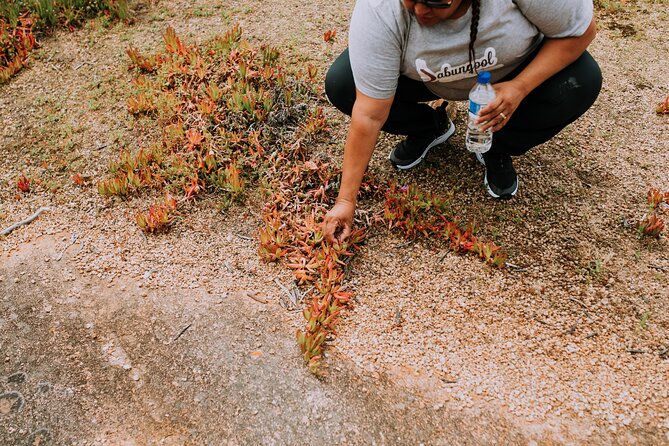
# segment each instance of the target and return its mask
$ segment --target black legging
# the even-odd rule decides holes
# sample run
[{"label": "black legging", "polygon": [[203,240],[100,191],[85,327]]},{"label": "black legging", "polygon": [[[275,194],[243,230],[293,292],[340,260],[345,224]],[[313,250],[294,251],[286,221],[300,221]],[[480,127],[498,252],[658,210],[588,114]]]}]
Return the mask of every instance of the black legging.
[{"label": "black legging", "polygon": [[[532,148],[549,140],[569,124],[585,113],[597,98],[602,84],[601,69],[587,51],[574,62],[544,82],[525,97],[503,128],[494,134],[492,151],[514,155],[522,155]],[[387,121],[382,128],[385,132],[401,135],[412,135],[436,132],[437,119],[435,110],[424,102],[440,99],[427,88],[423,82],[410,79],[401,75]],[[354,81],[347,48],[334,62],[326,75],[325,86],[326,93],[331,103],[346,115],[351,115],[356,94]],[[520,66],[502,80],[512,80],[534,57],[535,52]]]}]

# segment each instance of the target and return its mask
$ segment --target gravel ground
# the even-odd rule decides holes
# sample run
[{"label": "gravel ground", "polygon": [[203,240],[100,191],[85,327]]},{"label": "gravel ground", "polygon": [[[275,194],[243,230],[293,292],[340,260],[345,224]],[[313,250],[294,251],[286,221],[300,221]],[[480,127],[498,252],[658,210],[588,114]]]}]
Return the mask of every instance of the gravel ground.
[{"label": "gravel ground", "polygon": [[[442,194],[454,193],[456,214],[466,221],[477,220],[482,233],[507,249],[516,268],[492,270],[473,258],[454,256],[428,239],[408,244],[398,235],[377,230],[353,265],[349,286],[358,291],[354,309],[346,313],[330,351],[351,361],[367,373],[403,386],[433,407],[499,413],[530,436],[538,435],[560,444],[576,443],[664,444],[669,442],[669,313],[669,253],[667,240],[639,241],[629,224],[643,215],[648,188],[669,189],[669,118],[655,115],[655,104],[668,94],[669,65],[661,63],[669,53],[667,9],[657,2],[638,0],[617,11],[599,11],[600,33],[591,48],[605,75],[603,91],[593,109],[560,135],[515,162],[522,184],[518,197],[508,202],[492,202],[482,189],[482,168],[463,150],[463,131],[433,152],[421,167],[407,174],[395,173],[385,158],[394,138],[382,137],[370,169]],[[91,188],[77,188],[68,178],[74,170],[91,179],[100,178],[119,149],[139,147],[154,136],[151,129],[136,129],[124,108],[129,74],[125,69],[125,47],[154,48],[166,26],[199,41],[239,20],[248,38],[281,46],[300,64],[307,60],[325,69],[343,47],[352,1],[321,4],[274,0],[269,2],[228,3],[164,1],[140,12],[136,25],[105,30],[91,26],[73,33],[56,33],[37,54],[33,66],[0,90],[0,183],[0,227],[5,227],[47,204],[52,210],[0,242],[0,254],[6,258],[24,244],[46,234],[63,234],[57,248],[70,256],[77,272],[111,286],[129,279],[148,293],[164,290],[199,290],[203,296],[223,295],[233,283],[278,299],[275,276],[288,283],[289,274],[282,266],[264,265],[254,253],[257,215],[253,209],[237,208],[217,213],[215,196],[193,205],[171,234],[146,239],[135,226],[133,216],[144,200],[108,203]],[[328,108],[333,138],[315,149],[340,161],[347,120]],[[34,192],[17,199],[14,182],[20,171],[42,180]],[[299,313],[277,314],[287,326],[298,327],[302,323]],[[335,44],[323,43],[322,33],[330,28],[338,32]],[[463,128],[463,106],[454,106],[456,127]]]}]

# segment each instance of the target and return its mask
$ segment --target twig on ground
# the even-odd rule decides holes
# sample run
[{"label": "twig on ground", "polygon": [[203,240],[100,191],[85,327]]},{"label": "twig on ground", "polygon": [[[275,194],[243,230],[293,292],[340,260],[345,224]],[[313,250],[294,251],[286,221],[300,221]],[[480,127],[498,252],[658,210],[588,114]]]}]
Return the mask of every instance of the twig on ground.
[{"label": "twig on ground", "polygon": [[60,261],[67,250],[70,247],[75,244],[75,243],[78,239],[78,235],[76,233],[72,233],[71,236],[70,242],[60,253],[54,260],[56,261]]},{"label": "twig on ground", "polygon": [[34,214],[27,218],[16,223],[5,229],[0,232],[0,236],[8,235],[17,228],[23,225],[27,225],[37,218],[42,212],[46,211],[50,211],[52,209],[49,207],[40,207]]},{"label": "twig on ground", "polygon": [[367,228],[371,227],[372,225],[371,218],[369,214],[365,214],[365,223]]},{"label": "twig on ground", "polygon": [[592,319],[590,315],[588,310],[589,310],[588,306],[583,302],[580,300],[573,297],[569,297],[569,300],[575,303],[576,303],[582,307],[584,313],[588,319]]},{"label": "twig on ground", "polygon": [[267,304],[268,300],[260,296],[258,296],[258,292],[254,292],[244,291],[243,295],[244,294],[248,297],[258,302],[263,304]]},{"label": "twig on ground", "polygon": [[527,268],[516,265],[507,261],[505,264],[506,264],[506,266],[516,271],[521,272],[526,272],[527,270]]},{"label": "twig on ground", "polygon": [[667,268],[662,266],[653,264],[651,264],[647,265],[651,268],[656,269],[663,272],[667,272]]},{"label": "twig on ground", "polygon": [[281,288],[288,297],[289,301],[293,306],[297,306],[297,298],[294,293],[289,290],[286,286],[282,284],[278,278],[273,279],[277,285]]},{"label": "twig on ground", "polygon": [[587,310],[588,309],[587,305],[583,302],[573,297],[569,297],[569,300],[578,304],[582,307]]},{"label": "twig on ground", "polygon": [[539,319],[535,317],[534,320],[539,323],[555,329],[558,329],[558,327],[551,323],[544,320]]},{"label": "twig on ground", "polygon": [[303,293],[300,290],[296,282],[293,282],[293,286],[292,291],[295,297],[297,303],[300,304],[304,301],[305,296],[311,292],[315,287],[316,286],[312,286]]},{"label": "twig on ground", "polygon": [[293,281],[293,285],[290,291],[291,291],[292,298],[294,305],[296,305],[301,301],[303,297],[299,289],[295,283]]},{"label": "twig on ground", "polygon": [[193,322],[190,322],[170,341],[170,345],[171,344],[177,341],[193,324]]},{"label": "twig on ground", "polygon": [[293,293],[291,293],[285,285],[281,283],[281,281],[277,278],[275,276],[274,281],[283,291],[287,295],[291,302],[292,302],[294,298]]},{"label": "twig on ground", "polygon": [[93,65],[93,63],[89,61],[85,61],[75,66],[74,69],[76,71],[78,70],[85,65]]},{"label": "twig on ground", "polygon": [[633,354],[641,354],[646,353],[646,351],[641,349],[631,348],[626,350],[628,351],[626,352]]}]

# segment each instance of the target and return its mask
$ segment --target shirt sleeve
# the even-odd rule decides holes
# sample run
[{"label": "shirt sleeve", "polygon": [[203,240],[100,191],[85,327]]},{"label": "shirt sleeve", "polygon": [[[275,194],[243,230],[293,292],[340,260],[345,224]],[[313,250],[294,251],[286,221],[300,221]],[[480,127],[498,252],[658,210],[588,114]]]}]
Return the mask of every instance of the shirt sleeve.
[{"label": "shirt sleeve", "polygon": [[394,96],[397,86],[400,69],[402,50],[402,43],[397,10],[388,7],[393,0],[358,0],[354,9],[349,30],[349,54],[355,85],[363,94],[376,99],[387,99]]},{"label": "shirt sleeve", "polygon": [[575,37],[583,35],[593,19],[593,4],[592,0],[514,0],[521,11],[530,22],[536,26],[539,31],[543,33],[546,37],[552,38]]}]

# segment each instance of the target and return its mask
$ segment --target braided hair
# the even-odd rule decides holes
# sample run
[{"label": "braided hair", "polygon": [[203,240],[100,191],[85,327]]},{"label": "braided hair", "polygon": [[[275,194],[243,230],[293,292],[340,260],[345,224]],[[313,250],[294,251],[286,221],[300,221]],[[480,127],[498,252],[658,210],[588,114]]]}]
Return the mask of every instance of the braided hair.
[{"label": "braided hair", "polygon": [[477,35],[480,15],[480,0],[472,0],[471,8],[472,10],[472,17],[470,29],[469,57],[470,65],[474,71],[478,72],[475,67],[475,51],[474,46]]}]

